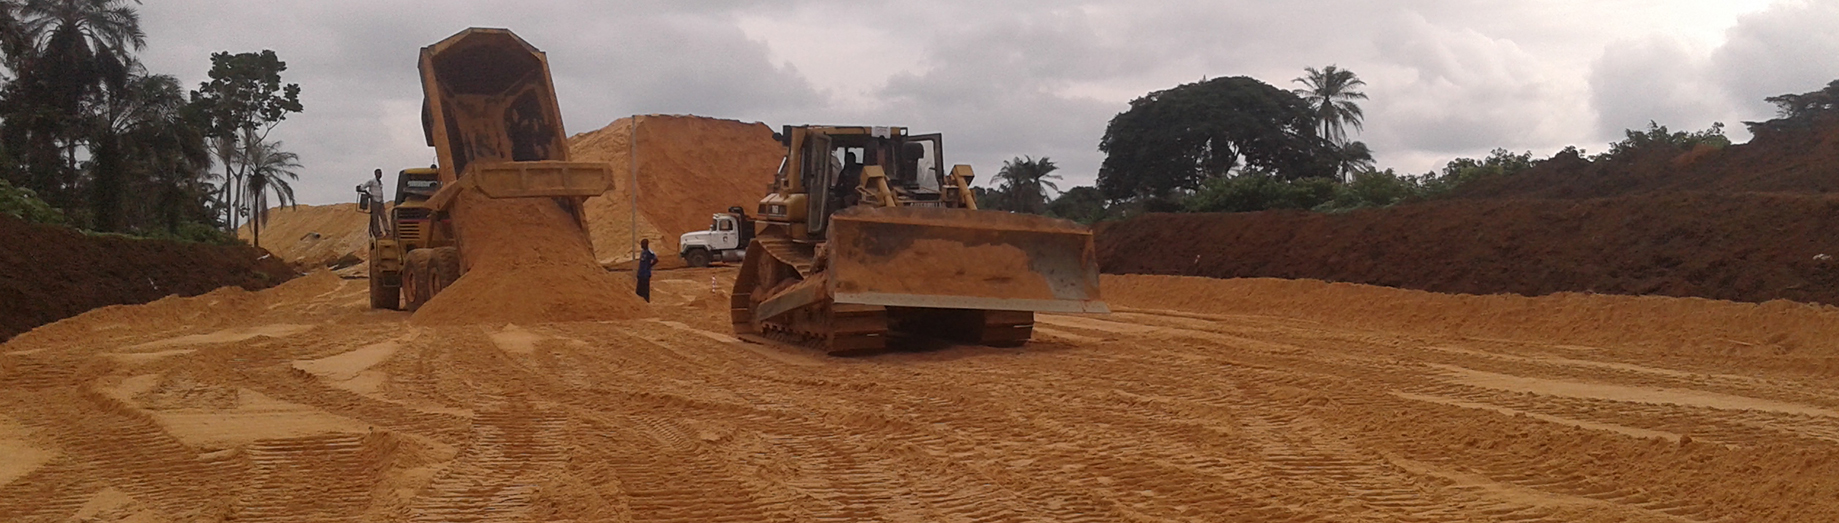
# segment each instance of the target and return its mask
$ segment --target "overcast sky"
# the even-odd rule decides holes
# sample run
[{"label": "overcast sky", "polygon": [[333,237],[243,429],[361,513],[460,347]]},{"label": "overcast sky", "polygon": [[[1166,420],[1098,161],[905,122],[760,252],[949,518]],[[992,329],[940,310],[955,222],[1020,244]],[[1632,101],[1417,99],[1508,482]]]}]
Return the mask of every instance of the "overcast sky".
[{"label": "overcast sky", "polygon": [[1307,66],[1339,65],[1366,80],[1365,130],[1354,137],[1371,145],[1380,166],[1421,174],[1457,157],[1479,157],[1498,147],[1546,156],[1570,144],[1594,151],[1650,119],[1679,130],[1697,130],[1722,120],[1739,143],[1748,139],[1739,121],[1772,117],[1766,96],[1816,90],[1839,76],[1839,0],[1745,0],[1091,1],[631,1],[150,0],[140,7],[149,46],[141,55],[150,71],[174,75],[193,88],[205,78],[211,52],[274,49],[289,66],[283,80],[302,85],[305,112],[291,117],[274,132],[306,165],[296,189],[301,203],[341,203],[374,167],[389,172],[433,159],[420,131],[417,50],[469,26],[507,27],[549,54],[569,134],[591,131],[629,114],[690,114],[780,124],[819,123],[909,126],[917,132],[945,132],[948,162],[972,164],[985,182],[1012,156],[1052,157],[1069,186],[1092,183],[1103,156],[1095,149],[1108,120],[1144,93],[1206,78],[1245,75],[1288,89]]}]

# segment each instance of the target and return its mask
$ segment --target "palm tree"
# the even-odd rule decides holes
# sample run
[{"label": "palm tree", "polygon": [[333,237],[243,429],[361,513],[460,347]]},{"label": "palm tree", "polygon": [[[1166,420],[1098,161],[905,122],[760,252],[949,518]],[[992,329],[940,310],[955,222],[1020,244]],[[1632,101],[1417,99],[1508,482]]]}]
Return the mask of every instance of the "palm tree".
[{"label": "palm tree", "polygon": [[1374,170],[1375,162],[1367,145],[1361,141],[1353,141],[1341,146],[1336,149],[1338,160],[1338,173],[1344,181],[1352,180],[1352,174],[1356,172]]},{"label": "palm tree", "polygon": [[1047,156],[1037,160],[1025,156],[1007,161],[995,178],[1001,182],[1000,189],[1005,192],[1010,200],[1009,210],[1026,213],[1039,214],[1044,213],[1048,202],[1048,190],[1059,191],[1058,186],[1049,180],[1060,180],[1060,175],[1050,174],[1058,168]]},{"label": "palm tree", "polygon": [[[42,87],[41,100],[62,114],[77,120],[84,101],[96,95],[103,89],[119,89],[125,86],[134,69],[134,54],[145,47],[145,36],[139,25],[139,15],[123,0],[26,0],[19,8],[19,27],[31,55],[22,64],[21,76],[34,76],[36,85]],[[64,136],[70,165],[74,170],[77,135]]]},{"label": "palm tree", "polygon": [[1353,89],[1366,85],[1351,71],[1331,65],[1321,70],[1311,67],[1305,68],[1307,75],[1292,80],[1307,87],[1291,91],[1306,101],[1316,115],[1318,136],[1340,146],[1346,143],[1345,127],[1350,125],[1358,131],[1362,126],[1363,113],[1354,100],[1364,100],[1368,98],[1364,93]]},{"label": "palm tree", "polygon": [[187,100],[177,79],[169,75],[141,76],[130,83],[136,107],[127,136],[129,164],[138,179],[151,185],[146,192],[151,198],[143,201],[148,207],[146,215],[153,217],[170,232],[176,233],[183,214],[190,208],[195,211],[206,192],[204,180],[212,160],[201,127],[185,115]]},{"label": "palm tree", "polygon": [[302,167],[298,160],[298,155],[281,149],[282,142],[267,142],[260,139],[253,130],[245,130],[242,139],[241,160],[247,169],[243,176],[243,195],[249,210],[249,218],[254,244],[259,247],[259,235],[261,226],[266,220],[268,195],[272,193],[278,206],[294,206],[296,202],[289,182],[298,180],[298,174],[294,170]]}]

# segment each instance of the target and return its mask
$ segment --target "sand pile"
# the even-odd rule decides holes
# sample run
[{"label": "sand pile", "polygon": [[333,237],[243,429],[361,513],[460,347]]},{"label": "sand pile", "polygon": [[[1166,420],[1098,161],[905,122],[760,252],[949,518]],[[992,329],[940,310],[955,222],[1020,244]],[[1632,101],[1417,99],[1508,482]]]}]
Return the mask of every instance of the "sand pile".
[{"label": "sand pile", "polygon": [[453,216],[456,233],[465,239],[460,246],[467,273],[416,312],[412,321],[423,324],[530,323],[607,320],[648,315],[645,304],[627,287],[621,285],[594,261],[592,247],[572,222],[572,218],[550,199],[491,199],[471,190],[458,198]]},{"label": "sand pile", "polygon": [[[368,258],[368,213],[358,211],[356,203],[326,205],[306,205],[269,209],[269,218],[262,229],[262,246],[296,268],[305,269],[321,267],[348,254],[361,258]],[[252,240],[252,234],[247,224],[238,230],[238,237],[247,241]]]},{"label": "sand pile", "polygon": [[[652,240],[652,249],[666,258],[674,258],[679,234],[708,229],[711,215],[736,205],[751,211],[766,191],[783,158],[784,148],[772,138],[773,131],[764,124],[692,116],[648,115],[637,117],[638,153],[638,235]],[[615,174],[615,191],[588,201],[587,214],[597,259],[607,264],[631,257],[636,248],[631,241],[633,219],[630,153],[634,118],[622,118],[599,130],[570,137],[571,160],[609,162]]]},{"label": "sand pile", "polygon": [[1195,277],[1138,275],[1104,275],[1102,283],[1107,300],[1114,306],[1217,314],[1289,317],[1336,326],[1399,332],[1407,331],[1487,338],[1536,339],[1583,345],[1642,346],[1674,350],[1707,348],[1713,351],[1752,351],[1772,357],[1787,357],[1777,350],[1793,351],[1796,357],[1811,357],[1803,365],[1839,370],[1839,362],[1831,359],[1839,350],[1839,308],[1778,300],[1760,304],[1645,296],[1613,296],[1566,293],[1536,297],[1509,295],[1455,295],[1314,280],[1251,278],[1225,280]]}]

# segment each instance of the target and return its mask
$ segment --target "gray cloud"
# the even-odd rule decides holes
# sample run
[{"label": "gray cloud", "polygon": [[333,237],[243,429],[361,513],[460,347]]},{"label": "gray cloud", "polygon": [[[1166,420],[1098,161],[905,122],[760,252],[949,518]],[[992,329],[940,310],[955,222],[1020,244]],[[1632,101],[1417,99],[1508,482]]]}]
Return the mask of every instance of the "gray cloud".
[{"label": "gray cloud", "polygon": [[1741,107],[1745,119],[1761,119],[1771,117],[1775,108],[1762,100],[1766,97],[1817,90],[1839,76],[1839,13],[1839,2],[1807,2],[1802,4],[1788,3],[1744,17],[1727,34],[1727,41],[1711,55],[1713,79],[1721,83],[1732,102]]},{"label": "gray cloud", "polygon": [[1593,106],[1598,114],[1597,137],[1606,140],[1620,139],[1624,130],[1642,128],[1653,122],[1678,130],[1707,128],[1712,122],[1708,118],[1730,111],[1724,91],[1708,74],[1710,62],[1704,53],[1696,53],[1677,39],[1657,36],[1642,40],[1618,42],[1609,46],[1593,66],[1590,79]]},{"label": "gray cloud", "polygon": [[150,46],[143,57],[152,71],[178,75],[188,86],[203,79],[209,52],[275,49],[291,65],[285,80],[302,84],[307,111],[290,119],[275,132],[307,165],[297,189],[305,202],[344,201],[355,179],[374,168],[421,164],[432,157],[418,130],[419,88],[414,66],[417,49],[471,25],[508,27],[549,53],[570,132],[590,131],[629,113],[685,113],[768,122],[900,125],[945,133],[951,161],[973,164],[987,181],[1008,157],[1052,156],[1070,182],[1089,183],[1103,157],[1095,149],[1106,123],[1135,96],[1208,77],[1248,75],[1287,89],[1305,66],[1336,64],[1355,71],[1369,83],[1365,133],[1381,164],[1421,173],[1454,156],[1479,156],[1496,147],[1549,153],[1569,143],[1596,148],[1625,128],[1654,119],[1680,128],[1769,116],[1761,97],[1811,90],[1839,75],[1839,48],[1830,29],[1839,25],[1839,4],[1785,2],[1763,10],[1752,1],[1688,0],[1662,3],[1536,2],[1482,3],[1442,0],[1399,2],[1328,1],[1275,3],[1241,0],[1140,3],[1120,0],[988,2],[945,0],[918,5],[815,0],[784,2],[684,2],[672,1],[420,2],[163,0],[141,6]]}]

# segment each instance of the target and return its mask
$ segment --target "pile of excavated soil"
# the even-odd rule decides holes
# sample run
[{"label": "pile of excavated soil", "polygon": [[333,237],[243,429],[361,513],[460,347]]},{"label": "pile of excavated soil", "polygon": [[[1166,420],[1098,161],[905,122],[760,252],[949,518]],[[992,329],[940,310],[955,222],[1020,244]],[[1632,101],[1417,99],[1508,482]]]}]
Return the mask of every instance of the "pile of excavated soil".
[{"label": "pile of excavated soil", "polygon": [[1455,198],[1334,215],[1292,211],[1221,214],[1154,214],[1100,226],[1096,241],[1104,272],[1240,278],[1247,277],[1306,278],[1458,293],[1539,295],[1566,291],[1709,298],[1753,302],[1782,299],[1839,305],[1839,198],[1824,192],[1839,185],[1839,126],[1764,135],[1747,145],[1592,164],[1560,156],[1526,173],[1479,184]]},{"label": "pile of excavated soil", "polygon": [[443,290],[416,312],[412,320],[420,324],[533,323],[604,320],[630,318],[649,314],[643,301],[595,262],[592,247],[568,213],[550,199],[491,199],[470,190],[457,199],[452,215],[456,234],[465,239],[459,244],[466,271],[454,284]]},{"label": "pile of excavated soil", "polygon": [[[773,137],[773,130],[763,124],[692,116],[650,115],[637,117],[638,191],[637,221],[639,238],[650,238],[653,251],[665,258],[674,258],[680,234],[708,229],[712,215],[737,205],[751,212],[765,193],[784,156],[784,148]],[[632,166],[629,159],[634,118],[622,118],[598,130],[570,137],[572,161],[607,161],[615,174],[615,191],[589,200],[586,207],[597,259],[607,263],[631,258],[637,247],[632,240]]]},{"label": "pile of excavated soil", "polygon": [[[286,262],[302,270],[321,267],[349,255],[362,259],[368,257],[368,213],[358,211],[356,203],[324,205],[305,205],[270,209],[268,220],[262,229],[262,246]],[[248,241],[254,241],[248,224],[238,229],[238,237]]]},{"label": "pile of excavated soil", "polygon": [[1516,175],[1479,181],[1458,189],[1457,198],[1534,198],[1567,199],[1699,191],[1723,193],[1756,192],[1818,194],[1839,191],[1839,118],[1810,128],[1787,131],[1764,132],[1748,143],[1720,149],[1705,148],[1681,153],[1660,149],[1618,161],[1587,162],[1575,157],[1560,156]]},{"label": "pile of excavated soil", "polygon": [[1100,264],[1105,272],[1242,278],[1249,277],[1304,278],[1457,293],[1539,295],[1566,291],[1709,298],[1753,302],[1782,299],[1839,305],[1839,199],[1794,195],[1681,193],[1661,196],[1579,200],[1483,200],[1439,201],[1387,209],[1325,215],[1298,211],[1227,214],[1155,214],[1100,226],[1097,242]]},{"label": "pile of excavated soil", "polygon": [[254,290],[269,287],[294,277],[296,273],[282,261],[261,250],[242,245],[226,246],[84,234],[68,228],[27,223],[11,216],[0,214],[0,275],[0,341],[27,330],[98,307],[149,302],[171,295],[192,296],[230,285]]},{"label": "pile of excavated soil", "polygon": [[[737,205],[751,212],[765,193],[784,155],[784,148],[772,138],[773,131],[763,124],[692,116],[650,115],[638,117],[638,201],[636,221],[638,239],[651,239],[652,249],[667,263],[675,260],[680,234],[708,229],[712,215]],[[587,200],[585,211],[597,258],[604,266],[631,260],[635,251],[632,170],[629,161],[633,118],[622,118],[601,129],[570,137],[571,160],[608,162],[615,176],[613,192]],[[367,215],[356,211],[355,203],[272,210],[270,220],[263,230],[263,243],[284,259],[302,268],[321,266],[348,253],[367,257]]]}]

